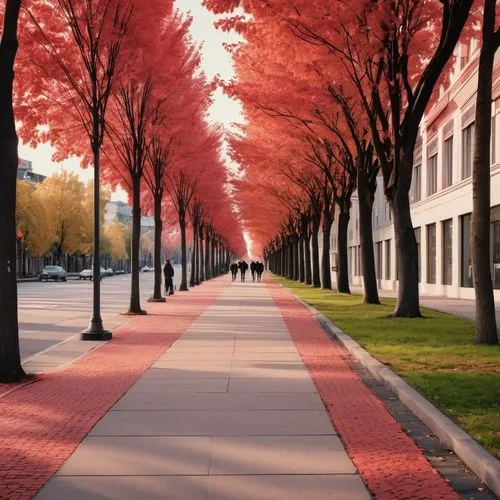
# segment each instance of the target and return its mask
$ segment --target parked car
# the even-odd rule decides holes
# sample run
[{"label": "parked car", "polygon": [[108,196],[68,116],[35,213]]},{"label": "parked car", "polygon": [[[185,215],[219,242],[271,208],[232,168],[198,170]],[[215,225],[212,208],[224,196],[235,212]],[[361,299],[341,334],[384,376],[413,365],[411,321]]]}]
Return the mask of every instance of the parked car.
[{"label": "parked car", "polygon": [[[86,269],[82,271],[81,271],[79,275],[79,279],[82,280],[87,280],[85,279],[92,280],[93,278],[93,269]],[[100,273],[101,281],[104,275],[106,275],[106,271],[102,266],[100,269]]]},{"label": "parked car", "polygon": [[106,272],[105,270],[107,276],[113,276],[114,274],[114,272],[112,268],[108,268],[107,270],[106,268]]},{"label": "parked car", "polygon": [[150,268],[148,266],[144,266],[141,270],[143,272],[149,272],[150,270]]},{"label": "parked car", "polygon": [[44,267],[44,268],[40,274],[39,279],[41,281],[45,280],[47,283],[50,278],[56,281],[62,280],[60,281],[67,281],[67,273],[62,267],[53,265],[49,265]]}]

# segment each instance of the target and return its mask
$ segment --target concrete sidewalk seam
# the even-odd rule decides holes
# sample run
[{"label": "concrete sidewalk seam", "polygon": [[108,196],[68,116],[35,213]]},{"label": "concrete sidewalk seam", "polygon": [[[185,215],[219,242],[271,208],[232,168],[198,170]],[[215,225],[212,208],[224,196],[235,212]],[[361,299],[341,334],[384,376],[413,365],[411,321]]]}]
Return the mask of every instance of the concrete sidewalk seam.
[{"label": "concrete sidewalk seam", "polygon": [[297,301],[303,305],[315,318],[328,335],[339,341],[353,357],[365,367],[373,377],[390,387],[405,406],[431,430],[438,439],[458,456],[483,483],[496,495],[500,497],[500,462],[468,434],[406,382],[385,365],[374,358],[357,342],[353,338],[346,334],[324,315],[295,295]]}]

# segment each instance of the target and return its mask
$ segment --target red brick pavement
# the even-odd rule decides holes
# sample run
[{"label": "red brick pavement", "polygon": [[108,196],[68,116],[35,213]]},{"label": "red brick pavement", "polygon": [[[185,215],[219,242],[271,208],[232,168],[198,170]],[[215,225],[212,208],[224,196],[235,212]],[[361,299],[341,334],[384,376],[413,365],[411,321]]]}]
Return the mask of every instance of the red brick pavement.
[{"label": "red brick pavement", "polygon": [[283,317],[294,342],[313,379],[321,397],[327,408],[331,420],[365,482],[377,500],[418,500],[459,499],[458,495],[425,458],[422,452],[385,408],[381,401],[367,388],[345,359],[349,355],[344,349],[329,338],[316,320],[293,296],[289,291],[275,283],[268,283],[269,290]]},{"label": "red brick pavement", "polygon": [[16,390],[0,399],[0,500],[22,500],[32,498],[50,478],[54,475],[96,423],[135,382],[217,297],[227,285],[227,279],[223,278],[203,284],[186,294],[177,294],[165,304],[156,304],[151,307],[148,316],[136,317],[133,321],[117,330],[112,341],[93,351],[64,370],[41,376],[39,380]]}]

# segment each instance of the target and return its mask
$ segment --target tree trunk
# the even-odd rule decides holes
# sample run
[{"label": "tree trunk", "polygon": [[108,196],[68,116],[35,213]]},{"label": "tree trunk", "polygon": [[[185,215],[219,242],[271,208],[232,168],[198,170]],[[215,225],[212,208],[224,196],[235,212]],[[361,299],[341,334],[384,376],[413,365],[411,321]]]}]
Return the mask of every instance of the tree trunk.
[{"label": "tree trunk", "polygon": [[374,192],[370,189],[369,184],[364,166],[358,169],[357,183],[359,206],[359,218],[362,272],[364,287],[364,303],[373,304],[380,304],[376,273],[373,238],[372,219],[372,213],[374,198]]},{"label": "tree trunk", "polygon": [[179,290],[182,291],[188,291],[187,280],[187,259],[186,236],[186,225],[185,214],[182,210],[179,214],[179,222],[181,234],[181,267],[182,265],[181,274],[181,282]]},{"label": "tree trunk", "polygon": [[491,103],[492,97],[492,77],[494,57],[499,44],[495,42],[495,0],[485,0],[483,16],[483,42],[480,55],[478,78],[475,124],[475,139],[472,182],[473,182],[473,208],[471,220],[472,254],[472,270],[476,302],[476,317],[475,326],[476,342],[482,344],[498,344],[498,337],[495,313],[495,306],[490,265],[490,191],[491,187],[490,174]]},{"label": "tree trunk", "polygon": [[338,223],[338,256],[337,283],[337,290],[341,293],[350,293],[349,280],[348,257],[348,247],[347,243],[348,237],[348,227],[350,215],[348,210],[344,210],[340,207]]},{"label": "tree trunk", "polygon": [[[141,178],[135,175],[132,180],[132,196],[133,200],[132,211],[132,225],[131,248],[131,291],[129,313],[134,314],[145,314],[141,307],[140,300],[140,286],[139,282],[140,252],[141,220],[140,191]],[[99,265],[99,259],[94,258],[94,268]],[[94,279],[94,285],[98,280]]]},{"label": "tree trunk", "polygon": [[207,229],[206,233],[205,244],[205,279],[208,280],[212,278],[212,271],[210,265],[210,251],[211,243],[209,233]]},{"label": "tree trunk", "polygon": [[305,273],[304,252],[304,238],[305,240],[304,234],[301,233],[299,239],[298,243],[299,247],[299,281],[302,283],[306,282],[305,281]]},{"label": "tree trunk", "polygon": [[318,235],[320,223],[320,214],[314,214],[312,222],[312,230],[311,234],[312,240],[312,283],[313,287],[319,288],[321,287],[320,270],[319,252],[318,241]]},{"label": "tree trunk", "polygon": [[391,203],[391,207],[394,221],[394,229],[396,246],[396,250],[399,268],[399,283],[397,301],[395,310],[393,314],[394,317],[421,317],[419,305],[418,274],[418,250],[411,217],[408,191],[405,189],[400,189],[395,194],[394,198]]},{"label": "tree trunk", "polygon": [[323,241],[322,255],[321,278],[322,288],[327,289],[332,289],[330,266],[330,241],[331,227],[333,222],[332,220],[325,211],[323,219],[323,233],[322,237]]},{"label": "tree trunk", "polygon": [[162,194],[157,193],[154,198],[155,223],[154,264],[154,270],[155,274],[154,279],[154,293],[152,298],[155,300],[163,300],[162,293],[162,265],[161,258],[162,236],[162,221],[161,212]]},{"label": "tree trunk", "polygon": [[293,266],[293,280],[295,281],[299,281],[299,244],[300,238],[296,235],[294,235],[292,239],[293,247],[293,253],[294,257]]},{"label": "tree trunk", "polygon": [[312,285],[312,268],[311,245],[311,234],[308,230],[304,237],[304,243],[305,265],[305,284]]},{"label": "tree trunk", "polygon": [[25,375],[20,362],[17,298],[16,257],[16,226],[15,222],[16,202],[16,184],[18,160],[18,139],[16,133],[12,99],[14,75],[14,63],[18,47],[17,34],[18,19],[21,0],[6,0],[4,22],[0,48],[0,209],[0,364],[0,382],[15,382],[21,380]]},{"label": "tree trunk", "polygon": [[196,265],[196,253],[197,249],[196,240],[196,235],[197,229],[195,225],[193,223],[193,243],[191,255],[191,262],[190,283],[190,287],[194,287],[195,283]]},{"label": "tree trunk", "polygon": [[211,252],[210,257],[211,263],[212,275],[214,278],[217,277],[216,256],[216,242],[215,237],[212,237],[211,242]]},{"label": "tree trunk", "polygon": [[195,285],[199,285],[200,283],[200,247],[199,228],[197,224],[197,228],[195,236],[196,242],[196,255],[195,253],[196,259],[195,264],[196,268],[195,273]]},{"label": "tree trunk", "polygon": [[204,260],[203,233],[203,224],[201,224],[199,230],[199,255],[200,277],[200,283],[205,281],[205,269]]},{"label": "tree trunk", "polygon": [[293,267],[294,257],[293,252],[294,250],[291,237],[288,238],[287,246],[288,250],[287,269],[287,278],[291,280],[293,279]]}]

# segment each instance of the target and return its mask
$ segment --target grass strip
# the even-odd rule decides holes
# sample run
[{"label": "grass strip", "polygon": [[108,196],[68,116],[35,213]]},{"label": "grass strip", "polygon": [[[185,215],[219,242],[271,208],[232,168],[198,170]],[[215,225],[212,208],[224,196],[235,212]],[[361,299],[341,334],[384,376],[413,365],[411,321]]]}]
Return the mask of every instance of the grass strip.
[{"label": "grass strip", "polygon": [[381,362],[387,365],[430,400],[459,425],[498,458],[500,458],[500,347],[477,345],[474,341],[474,325],[472,321],[428,309],[422,308],[423,319],[390,318],[395,304],[395,299],[382,299],[382,305],[362,304],[362,296],[342,294],[327,290],[315,289],[309,286],[276,276],[277,281],[288,288],[303,300],[321,312]]}]

